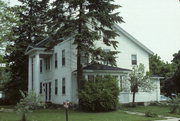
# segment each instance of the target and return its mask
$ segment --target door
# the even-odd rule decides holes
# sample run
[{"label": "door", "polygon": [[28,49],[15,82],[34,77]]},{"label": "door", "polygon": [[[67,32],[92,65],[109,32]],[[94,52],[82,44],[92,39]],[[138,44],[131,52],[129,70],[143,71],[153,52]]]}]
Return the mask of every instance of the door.
[{"label": "door", "polygon": [[44,83],[45,87],[45,101],[47,102],[51,102],[51,82],[47,82],[49,83]]}]

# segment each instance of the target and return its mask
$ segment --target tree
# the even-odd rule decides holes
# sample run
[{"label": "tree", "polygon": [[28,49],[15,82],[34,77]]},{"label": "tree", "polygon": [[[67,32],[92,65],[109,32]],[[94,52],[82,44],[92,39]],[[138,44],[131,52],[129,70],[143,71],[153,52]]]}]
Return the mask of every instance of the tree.
[{"label": "tree", "polygon": [[[52,36],[53,39],[56,40],[55,44],[59,42],[64,40],[64,38],[68,38],[70,36],[75,39],[73,43],[77,46],[77,77],[79,90],[82,86],[81,83],[83,79],[83,75],[82,77],[83,72],[82,68],[81,59],[82,53],[87,53],[90,55],[94,55],[93,59],[97,59],[98,61],[105,58],[101,57],[104,56],[109,55],[111,54],[107,53],[102,54],[103,50],[100,48],[96,48],[95,45],[95,41],[101,41],[108,46],[112,46],[116,48],[118,42],[114,40],[117,35],[118,37],[118,35],[113,28],[114,24],[117,23],[123,22],[122,17],[118,16],[119,13],[112,12],[116,9],[120,7],[119,5],[114,5],[113,2],[115,0],[55,0],[52,9],[48,12],[51,16],[51,23],[49,23],[49,30],[53,33]],[[112,57],[118,52],[113,52],[109,60],[110,60],[109,64],[114,64],[115,60],[116,59]]]},{"label": "tree", "polygon": [[138,91],[139,89],[143,91],[151,91],[154,87],[153,88],[153,83],[149,78],[148,74],[145,73],[144,65],[143,64],[139,64],[141,65],[134,66],[132,70],[132,71],[129,76],[129,80],[131,87],[131,92],[133,93],[132,104],[133,108],[135,105],[135,95]]},{"label": "tree", "polygon": [[34,110],[38,108],[39,107],[44,107],[44,106],[43,102],[42,104],[39,97],[34,93],[33,92],[25,93],[21,91],[20,91],[22,98],[19,103],[17,103],[16,107],[17,111],[22,113],[22,116],[21,121],[27,121],[27,117],[26,115],[30,110]]},{"label": "tree", "polygon": [[156,54],[157,55],[152,55],[149,60],[150,64],[150,73],[151,75],[155,75],[163,77],[163,80],[162,78],[160,82],[161,88],[161,93],[163,93],[168,96],[170,96],[174,89],[173,87],[174,84],[172,80],[172,76],[174,75],[176,69],[176,65],[173,61],[173,63],[170,63],[162,61],[160,57]]},{"label": "tree", "polygon": [[8,41],[15,44],[8,46],[7,50],[9,54],[5,56],[7,60],[8,61],[11,74],[11,78],[9,82],[5,85],[5,90],[6,96],[9,101],[14,104],[20,100],[21,96],[18,90],[27,91],[28,69],[28,56],[24,53],[28,45],[33,45],[44,39],[47,35],[45,20],[47,19],[46,13],[48,9],[48,4],[49,0],[45,0],[41,1],[37,0],[21,0],[19,1],[23,4],[21,6],[17,6],[17,8],[15,12],[19,18],[19,25],[13,28],[13,32],[15,37],[16,38]]},{"label": "tree", "polygon": [[15,7],[11,7],[7,4],[1,0],[0,1],[0,27],[1,25],[0,30],[0,44],[1,48],[5,48],[4,47],[7,43],[10,40],[8,39],[12,39],[14,38],[12,28],[16,26],[18,22],[18,18],[14,12],[13,12],[15,9]]},{"label": "tree", "polygon": [[165,78],[166,79],[172,76],[174,73],[176,67],[174,63],[170,63],[166,62],[165,64],[165,62],[161,60],[160,55],[159,57],[156,53],[155,55],[152,55],[149,60],[150,64],[150,71],[151,75],[157,75]]},{"label": "tree", "polygon": [[173,76],[172,75],[172,79],[175,85],[175,91],[176,93],[180,93],[180,50],[179,52],[174,54],[173,57],[174,57],[172,61],[173,62],[176,64],[176,68],[177,67],[175,72]]}]

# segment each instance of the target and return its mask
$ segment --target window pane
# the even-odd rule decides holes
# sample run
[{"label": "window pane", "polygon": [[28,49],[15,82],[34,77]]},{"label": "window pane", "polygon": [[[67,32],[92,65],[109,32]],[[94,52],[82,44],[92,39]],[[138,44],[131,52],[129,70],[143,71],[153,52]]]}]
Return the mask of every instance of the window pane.
[{"label": "window pane", "polygon": [[47,57],[45,60],[46,66],[46,70],[50,70],[50,57]]},{"label": "window pane", "polygon": [[57,53],[55,53],[55,68],[59,67],[58,66]]},{"label": "window pane", "polygon": [[65,50],[62,50],[62,64],[64,67],[65,63]]},{"label": "window pane", "polygon": [[88,75],[88,81],[94,81],[94,75]]},{"label": "window pane", "polygon": [[58,80],[56,78],[55,83],[55,95],[59,94],[58,93]]},{"label": "window pane", "polygon": [[137,55],[131,55],[132,66],[133,65],[137,65]]},{"label": "window pane", "polygon": [[66,93],[65,82],[65,78],[63,78],[62,81],[62,94],[64,95]]},{"label": "window pane", "polygon": [[42,82],[40,82],[40,94],[42,94]]},{"label": "window pane", "polygon": [[43,66],[42,60],[40,60],[40,72],[42,72]]}]

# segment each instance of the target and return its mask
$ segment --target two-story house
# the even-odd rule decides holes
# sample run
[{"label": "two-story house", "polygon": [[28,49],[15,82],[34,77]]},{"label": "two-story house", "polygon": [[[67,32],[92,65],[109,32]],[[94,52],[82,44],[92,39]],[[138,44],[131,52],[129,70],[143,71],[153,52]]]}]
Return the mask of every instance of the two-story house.
[{"label": "two-story house", "polygon": [[[77,92],[76,68],[77,62],[76,51],[76,47],[73,43],[73,38],[70,38],[56,45],[50,50],[46,51],[45,45],[50,41],[50,37],[38,43],[34,46],[29,46],[25,52],[29,57],[29,71],[28,90],[33,91],[42,98],[43,101],[50,102],[57,104],[63,104],[66,100],[70,101],[74,103],[78,103]],[[117,56],[117,67],[114,67],[101,64],[90,64],[83,67],[84,78],[89,81],[92,81],[97,76],[105,77],[107,75],[111,75],[115,77],[119,80],[119,85],[123,90],[120,94],[119,98],[121,103],[128,103],[132,101],[132,94],[130,90],[130,86],[128,80],[128,74],[131,70],[133,66],[141,63],[144,64],[146,71],[149,71],[149,56],[153,54],[153,52],[117,25],[115,27],[120,36],[116,37],[116,41],[120,42],[116,50],[120,52]],[[160,95],[160,83],[159,78],[152,77],[152,80],[156,86],[156,89],[150,92],[138,92],[136,96],[136,102],[140,102],[159,101]],[[110,51],[115,49],[112,47],[108,47],[99,41],[95,45],[102,47],[105,51]],[[86,61],[86,59],[83,60]]]}]

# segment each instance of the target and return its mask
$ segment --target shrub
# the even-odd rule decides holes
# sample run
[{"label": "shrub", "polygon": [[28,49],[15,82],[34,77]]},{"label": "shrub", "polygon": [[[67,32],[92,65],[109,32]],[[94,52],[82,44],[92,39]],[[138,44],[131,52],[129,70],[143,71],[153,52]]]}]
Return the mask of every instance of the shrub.
[{"label": "shrub", "polygon": [[21,121],[27,121],[26,117],[26,113],[30,111],[30,110],[34,110],[38,108],[38,107],[42,107],[44,106],[43,102],[42,104],[39,98],[35,93],[31,92],[27,93],[23,93],[21,90],[20,92],[22,96],[22,98],[19,103],[17,103],[16,107],[17,111],[22,113]]},{"label": "shrub", "polygon": [[171,99],[169,103],[170,107],[170,113],[180,113],[180,95],[179,95],[176,97],[172,98],[172,101]]},{"label": "shrub", "polygon": [[107,76],[104,78],[96,78],[96,80],[94,81],[86,81],[83,89],[79,91],[80,107],[82,109],[87,111],[91,111],[95,112],[104,111],[116,110],[116,109],[118,105],[118,98],[120,90],[118,86],[118,83],[116,79],[111,76]]},{"label": "shrub", "polygon": [[154,114],[151,110],[147,110],[149,111],[145,112],[145,116],[148,117],[158,117],[158,116],[155,112]]}]

